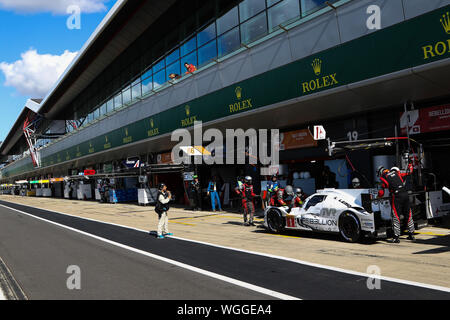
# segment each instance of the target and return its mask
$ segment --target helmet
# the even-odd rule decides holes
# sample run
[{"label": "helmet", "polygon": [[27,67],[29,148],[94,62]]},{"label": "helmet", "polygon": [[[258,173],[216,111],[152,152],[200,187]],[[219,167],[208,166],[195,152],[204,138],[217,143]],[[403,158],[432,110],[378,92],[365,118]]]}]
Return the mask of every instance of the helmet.
[{"label": "helmet", "polygon": [[249,184],[253,183],[252,182],[252,177],[250,176],[246,176],[245,178],[245,182]]},{"label": "helmet", "polygon": [[285,190],[286,194],[290,195],[294,195],[294,192],[293,187],[288,185],[289,186],[286,186]]},{"label": "helmet", "polygon": [[194,179],[198,179],[198,175],[194,175],[193,178]]},{"label": "helmet", "polygon": [[386,172],[386,169],[382,166],[380,166],[379,168],[378,166],[377,172],[377,176],[380,177],[381,177],[385,170]]},{"label": "helmet", "polygon": [[394,167],[390,169],[392,170],[390,171],[395,171],[400,172],[400,169],[398,167]]},{"label": "helmet", "polygon": [[158,190],[162,190],[166,185],[164,183],[160,183],[158,187]]},{"label": "helmet", "polygon": [[276,174],[272,175],[271,179],[274,180],[274,179],[277,180],[278,178]]},{"label": "helmet", "polygon": [[352,184],[354,188],[359,188],[361,185],[360,180],[358,178],[354,178],[352,181]]},{"label": "helmet", "polygon": [[279,199],[283,198],[284,191],[282,190],[278,190],[277,193],[277,195]]},{"label": "helmet", "polygon": [[295,191],[296,195],[300,195],[303,194],[303,190],[300,188],[296,188]]}]

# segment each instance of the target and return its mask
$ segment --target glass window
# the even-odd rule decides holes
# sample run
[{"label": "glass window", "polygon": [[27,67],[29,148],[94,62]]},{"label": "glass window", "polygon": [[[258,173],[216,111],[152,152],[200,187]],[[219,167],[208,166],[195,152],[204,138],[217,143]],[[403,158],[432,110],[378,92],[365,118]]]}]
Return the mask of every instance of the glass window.
[{"label": "glass window", "polygon": [[241,25],[241,38],[243,43],[249,43],[267,34],[267,26],[266,13],[265,11]]},{"label": "glass window", "polygon": [[198,62],[199,66],[201,66],[208,63],[213,59],[217,57],[217,51],[216,40],[214,40],[202,47],[198,49]]},{"label": "glass window", "polygon": [[224,33],[235,27],[239,24],[238,7],[236,6],[227,13],[217,20],[217,34],[219,35]]},{"label": "glass window", "polygon": [[108,100],[107,105],[107,111],[108,113],[114,110],[114,100],[111,98],[112,99]]},{"label": "glass window", "polygon": [[153,78],[151,77],[148,78],[142,81],[142,96],[143,96],[147,94],[151,91],[152,91],[153,87]]},{"label": "glass window", "polygon": [[216,32],[215,23],[212,23],[212,24],[199,33],[198,32],[197,38],[198,42],[198,46],[201,46],[216,37]]},{"label": "glass window", "polygon": [[131,87],[128,87],[122,91],[122,95],[123,103],[124,105],[128,104],[131,100]]},{"label": "glass window", "polygon": [[107,111],[107,106],[105,102],[100,108],[100,116],[102,116],[106,115]]},{"label": "glass window", "polygon": [[300,16],[300,9],[298,0],[285,0],[280,3],[274,6],[268,10],[268,14],[269,30],[271,32],[278,28],[280,24],[282,24]]},{"label": "glass window", "polygon": [[[267,7],[269,7],[281,1],[284,1],[282,0],[267,0]],[[298,3],[298,0],[297,1]]]},{"label": "glass window", "polygon": [[174,74],[178,76],[181,74],[180,64],[180,60],[177,61],[171,65],[167,67],[167,76],[166,81],[172,80],[169,77],[169,75]]},{"label": "glass window", "polygon": [[154,89],[156,89],[164,84],[166,81],[165,82],[166,77],[165,70],[162,70],[154,75],[153,83]]},{"label": "glass window", "polygon": [[321,196],[315,196],[311,198],[308,202],[305,207],[305,210],[307,210],[311,207],[313,207],[321,203],[325,200],[327,196],[319,195]]},{"label": "glass window", "polygon": [[240,49],[239,48],[241,44],[240,39],[239,26],[223,35],[218,38],[218,53],[219,57],[225,56],[226,55],[238,49]]},{"label": "glass window", "polygon": [[165,67],[165,61],[164,59],[156,63],[155,64],[152,69],[153,69],[153,73],[155,73],[159,71]]},{"label": "glass window", "polygon": [[[318,10],[319,9],[325,6],[326,4],[325,5],[326,0],[301,0],[302,14],[304,16]],[[331,1],[329,2],[333,2],[335,1]]]},{"label": "glass window", "polygon": [[171,64],[180,58],[180,53],[178,47],[177,49],[166,57],[166,65],[170,65]]},{"label": "glass window", "polygon": [[[141,83],[139,83],[132,86],[132,99],[135,100],[140,97],[141,97],[142,93],[141,92]],[[151,79],[150,82],[151,83],[152,83]]]},{"label": "glass window", "polygon": [[94,120],[98,119],[100,116],[100,108],[98,108],[94,110],[93,117],[94,115]]},{"label": "glass window", "polygon": [[152,68],[150,68],[142,75],[141,79],[145,79],[151,76],[152,74]]},{"label": "glass window", "polygon": [[140,84],[141,80],[139,77],[137,78],[132,82],[131,86],[136,86],[134,85]]},{"label": "glass window", "polygon": [[197,64],[197,51],[195,51],[190,54],[182,58],[182,73],[184,73],[187,71],[184,65],[185,63],[192,64],[195,66],[199,65]]},{"label": "glass window", "polygon": [[242,22],[254,16],[259,13],[266,8],[266,1],[264,0],[245,0],[239,4],[240,20]]},{"label": "glass window", "polygon": [[181,56],[184,56],[190,53],[196,49],[196,39],[195,37],[184,43],[180,48],[181,52]]},{"label": "glass window", "polygon": [[114,109],[118,109],[122,107],[122,95],[123,94],[119,93],[114,97]]},{"label": "glass window", "polygon": [[93,113],[89,113],[87,119],[87,123],[91,123],[93,120]]}]

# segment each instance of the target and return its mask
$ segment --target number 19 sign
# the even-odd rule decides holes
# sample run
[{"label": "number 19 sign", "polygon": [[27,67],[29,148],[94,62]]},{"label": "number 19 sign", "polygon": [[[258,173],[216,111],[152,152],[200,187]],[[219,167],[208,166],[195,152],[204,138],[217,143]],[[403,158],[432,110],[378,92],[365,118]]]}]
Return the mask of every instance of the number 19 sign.
[{"label": "number 19 sign", "polygon": [[314,140],[318,141],[319,140],[325,140],[326,138],[326,132],[323,126],[314,126]]}]

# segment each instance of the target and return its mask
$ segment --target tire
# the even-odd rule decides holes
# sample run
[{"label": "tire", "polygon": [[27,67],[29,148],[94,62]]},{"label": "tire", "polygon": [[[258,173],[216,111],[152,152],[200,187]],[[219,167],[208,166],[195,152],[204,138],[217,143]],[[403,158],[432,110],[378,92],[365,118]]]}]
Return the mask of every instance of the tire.
[{"label": "tire", "polygon": [[344,213],[343,213],[339,219],[339,227],[340,233],[343,239],[348,242],[353,243],[354,243],[358,242],[361,237],[362,231],[361,233],[361,228],[359,220],[356,216],[350,213],[346,212]]},{"label": "tire", "polygon": [[275,233],[280,233],[284,231],[285,227],[285,219],[282,215],[280,211],[276,209],[269,209],[266,216],[268,228],[270,232]]}]

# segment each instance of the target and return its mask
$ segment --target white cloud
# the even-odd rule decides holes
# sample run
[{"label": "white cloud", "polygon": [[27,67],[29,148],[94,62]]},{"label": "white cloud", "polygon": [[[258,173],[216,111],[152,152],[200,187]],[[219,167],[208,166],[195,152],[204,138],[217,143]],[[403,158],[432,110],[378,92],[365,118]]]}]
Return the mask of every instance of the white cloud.
[{"label": "white cloud", "polygon": [[50,12],[54,14],[67,14],[67,8],[72,5],[75,5],[80,7],[82,13],[87,13],[102,12],[107,9],[105,3],[110,1],[108,0],[0,0],[0,8],[13,11],[21,13],[33,13]]},{"label": "white cloud", "polygon": [[0,62],[0,69],[4,74],[6,80],[4,84],[6,86],[14,87],[21,95],[33,98],[44,98],[49,92],[68,66],[76,56],[78,52],[71,52],[66,50],[62,55],[40,54],[35,49],[31,49],[21,55],[21,60],[12,63]]}]

